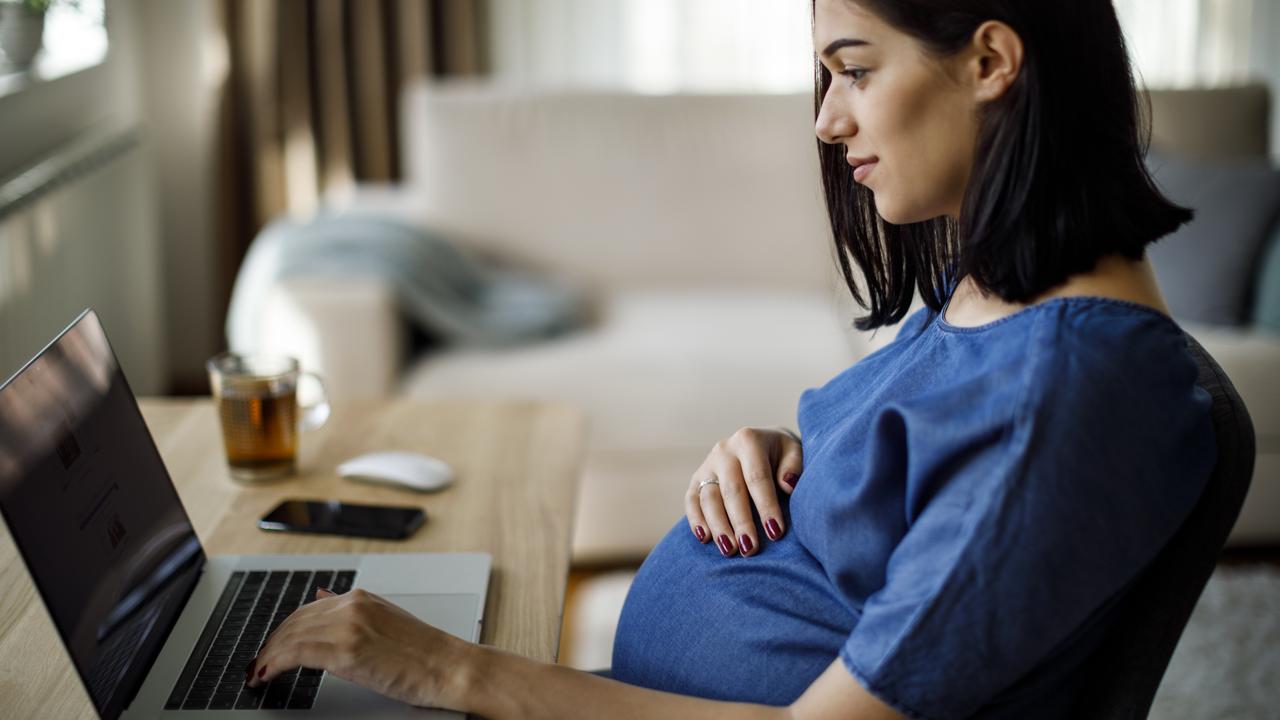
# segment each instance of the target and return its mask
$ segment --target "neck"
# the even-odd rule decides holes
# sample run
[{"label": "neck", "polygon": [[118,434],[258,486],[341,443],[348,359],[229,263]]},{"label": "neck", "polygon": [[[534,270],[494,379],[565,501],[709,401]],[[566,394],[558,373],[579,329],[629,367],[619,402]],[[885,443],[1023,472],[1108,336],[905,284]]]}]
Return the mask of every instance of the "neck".
[{"label": "neck", "polygon": [[1123,300],[1146,306],[1167,315],[1171,314],[1161,294],[1152,266],[1145,256],[1137,261],[1114,255],[1103,257],[1091,271],[1071,276],[1062,283],[1048,290],[1025,303],[1010,303],[991,293],[986,293],[971,276],[966,276],[959,282],[948,306],[946,320],[950,324],[962,327],[982,325],[1000,319],[1029,306],[1057,297],[1091,296]]}]

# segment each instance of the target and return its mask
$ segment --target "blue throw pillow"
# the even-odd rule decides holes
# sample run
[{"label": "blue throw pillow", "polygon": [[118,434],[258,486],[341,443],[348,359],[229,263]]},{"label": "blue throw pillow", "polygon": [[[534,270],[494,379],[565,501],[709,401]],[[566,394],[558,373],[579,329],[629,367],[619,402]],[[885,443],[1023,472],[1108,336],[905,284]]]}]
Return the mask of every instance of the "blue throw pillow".
[{"label": "blue throw pillow", "polygon": [[1224,325],[1240,325],[1249,322],[1255,293],[1254,284],[1269,233],[1280,210],[1280,173],[1266,161],[1223,162],[1198,161],[1151,152],[1147,161],[1156,182],[1172,201],[1196,210],[1196,219],[1147,248],[1169,307],[1177,319]]}]

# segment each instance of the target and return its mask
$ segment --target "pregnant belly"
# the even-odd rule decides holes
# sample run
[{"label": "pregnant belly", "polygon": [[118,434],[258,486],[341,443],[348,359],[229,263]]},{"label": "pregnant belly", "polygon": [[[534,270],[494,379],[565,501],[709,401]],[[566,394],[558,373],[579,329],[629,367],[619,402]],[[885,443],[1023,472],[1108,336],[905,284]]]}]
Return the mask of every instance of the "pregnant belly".
[{"label": "pregnant belly", "polygon": [[751,557],[723,558],[713,543],[699,544],[681,519],[646,559],[629,591],[615,639],[612,669],[614,678],[635,685],[701,697],[782,705],[792,703],[835,658],[857,621],[857,615],[836,596],[822,568],[790,532],[780,542],[764,542],[760,553]]}]

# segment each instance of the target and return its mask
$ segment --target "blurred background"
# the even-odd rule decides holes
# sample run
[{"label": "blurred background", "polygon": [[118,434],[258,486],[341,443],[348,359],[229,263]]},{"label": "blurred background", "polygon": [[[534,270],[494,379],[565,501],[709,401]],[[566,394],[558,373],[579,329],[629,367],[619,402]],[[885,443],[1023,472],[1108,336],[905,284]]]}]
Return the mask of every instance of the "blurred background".
[{"label": "blurred background", "polygon": [[[803,93],[812,86],[808,4],[797,0],[232,0],[0,0],[5,39],[17,36],[29,22],[23,8],[44,8],[42,45],[26,68],[9,61],[0,75],[0,178],[16,178],[45,161],[97,155],[127,156],[119,170],[137,182],[109,184],[120,194],[55,192],[29,177],[0,200],[0,372],[9,373],[82,305],[100,305],[133,381],[142,392],[205,392],[203,361],[226,343],[222,332],[234,275],[254,235],[274,216],[312,212],[325,196],[338,197],[359,182],[395,182],[402,177],[398,104],[402,89],[421,80],[479,77],[526,86],[573,87],[648,93]],[[1280,78],[1280,4],[1274,0],[1118,0],[1117,5],[1140,76],[1151,87],[1208,87],[1261,82],[1273,91]],[[93,252],[109,255],[119,271],[81,279],[72,265],[102,269]],[[1280,113],[1272,111],[1269,146],[1280,154]],[[99,213],[104,207],[117,211],[109,221]]]},{"label": "blurred background", "polygon": [[[797,395],[891,339],[893,330],[865,336],[848,329],[854,315],[835,278],[813,153],[811,12],[805,0],[0,0],[0,376],[7,377],[88,305],[97,308],[137,395],[207,395],[206,359],[225,348],[289,352],[329,379],[336,398],[458,395],[547,396],[584,406],[594,422],[577,515],[565,661],[587,667],[607,665],[613,622],[635,566],[678,517],[683,486],[712,443],[742,425],[793,424]],[[1227,369],[1253,415],[1260,450],[1253,488],[1233,538],[1234,560],[1280,564],[1280,113],[1280,0],[1115,0],[1139,80],[1151,93],[1154,130],[1152,168],[1166,192],[1200,212],[1196,224],[1152,248],[1153,260],[1177,318]],[[1214,637],[1235,636],[1234,657],[1265,679],[1280,673],[1280,578],[1209,586],[1217,612],[1191,640],[1208,657]],[[1206,708],[1204,687],[1237,666],[1222,661],[1173,669],[1182,689],[1156,705],[1161,717],[1251,717],[1251,710]],[[1264,664],[1246,644],[1270,643]]]}]

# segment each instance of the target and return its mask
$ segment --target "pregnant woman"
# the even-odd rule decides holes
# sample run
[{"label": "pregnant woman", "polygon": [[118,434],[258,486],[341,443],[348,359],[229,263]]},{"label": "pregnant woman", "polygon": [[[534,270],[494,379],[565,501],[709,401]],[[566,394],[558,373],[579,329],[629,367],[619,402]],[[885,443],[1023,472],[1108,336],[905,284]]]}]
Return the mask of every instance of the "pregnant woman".
[{"label": "pregnant woman", "polygon": [[[460,709],[495,718],[799,718],[804,720],[896,718],[1051,718],[1068,716],[1084,662],[1111,625],[1116,602],[1182,523],[1200,496],[1216,459],[1208,405],[1181,330],[1170,318],[1143,249],[1191,217],[1158,194],[1145,170],[1139,106],[1118,22],[1110,0],[818,0],[814,6],[819,145],[824,186],[839,262],[868,329],[902,322],[895,341],[799,399],[799,432],[745,428],[717,445],[690,481],[685,518],[654,549],[634,581],[616,637],[611,679],[529,660],[452,638],[365,592],[322,598],[285,621],[250,668],[254,685],[298,665],[317,666],[411,703]],[[905,317],[917,292],[927,307]]]}]

